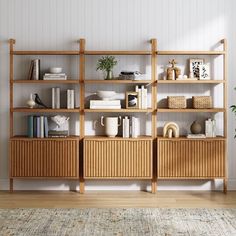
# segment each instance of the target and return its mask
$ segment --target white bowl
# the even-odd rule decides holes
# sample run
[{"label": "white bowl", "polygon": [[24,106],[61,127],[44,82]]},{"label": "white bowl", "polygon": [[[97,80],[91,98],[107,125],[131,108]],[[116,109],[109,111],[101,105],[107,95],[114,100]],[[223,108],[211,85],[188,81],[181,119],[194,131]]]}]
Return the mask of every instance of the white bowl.
[{"label": "white bowl", "polygon": [[56,73],[54,74],[61,73],[62,72],[62,68],[60,67],[52,67],[49,69],[50,73]]},{"label": "white bowl", "polygon": [[116,94],[116,92],[114,91],[97,91],[96,93],[98,97],[102,99],[103,100],[109,100],[113,98]]}]

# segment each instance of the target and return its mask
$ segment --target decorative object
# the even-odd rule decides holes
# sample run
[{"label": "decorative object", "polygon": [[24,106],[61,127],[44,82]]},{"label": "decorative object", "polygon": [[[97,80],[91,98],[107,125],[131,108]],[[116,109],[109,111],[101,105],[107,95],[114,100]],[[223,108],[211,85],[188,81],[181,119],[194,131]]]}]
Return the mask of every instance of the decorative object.
[{"label": "decorative object", "polygon": [[175,65],[177,62],[173,59],[170,61],[169,62],[171,65],[171,67],[168,67],[167,70],[167,80],[174,80],[178,78],[179,76],[180,74],[181,76],[181,72],[180,68],[176,67]]},{"label": "decorative object", "polygon": [[[104,118],[102,115],[101,120],[101,125],[105,127],[105,134],[109,137],[115,137],[118,133],[118,128],[121,124],[121,116],[117,117],[106,117]],[[104,121],[105,120],[105,123]]]},{"label": "decorative object", "polygon": [[31,92],[30,97],[31,98],[27,101],[27,105],[31,108],[34,108],[36,104],[34,100],[33,99],[33,94]]},{"label": "decorative object", "polygon": [[106,91],[100,90],[95,93],[99,98],[101,98],[103,100],[109,100],[113,99],[116,94],[116,92],[114,91]]},{"label": "decorative object", "polygon": [[182,109],[187,107],[186,100],[185,96],[168,96],[167,98],[168,108],[173,109]]},{"label": "decorative object", "polygon": [[58,74],[62,72],[62,68],[60,67],[50,67],[49,70],[50,73],[54,74]]},{"label": "decorative object", "polygon": [[199,65],[199,79],[202,80],[209,80],[210,78],[210,65],[208,64],[201,64],[203,65]]},{"label": "decorative object", "polygon": [[188,79],[187,75],[185,75],[184,74],[183,79]]},{"label": "decorative object", "polygon": [[189,78],[192,79],[194,78],[194,75],[192,71],[189,73]]},{"label": "decorative object", "polygon": [[177,123],[173,122],[169,122],[165,124],[163,130],[163,137],[173,138],[172,137],[178,138],[179,136],[179,125],[178,127]]},{"label": "decorative object", "polygon": [[56,88],[52,88],[52,109],[60,109],[60,88],[58,87]]},{"label": "decorative object", "polygon": [[200,75],[199,70],[199,66],[203,64],[204,64],[204,59],[190,59],[190,73],[193,73],[193,78],[199,78],[199,73]]},{"label": "decorative object", "polygon": [[42,101],[37,93],[33,95],[35,95],[35,100],[34,100],[36,104],[39,104],[37,105],[41,106],[45,108],[48,108]]},{"label": "decorative object", "polygon": [[113,71],[112,71],[114,66],[117,64],[117,61],[116,61],[114,56],[103,56],[103,57],[99,59],[97,65],[97,69],[95,70],[100,70],[105,72],[106,74],[105,73],[105,78],[106,80],[110,79],[113,79]]},{"label": "decorative object", "polygon": [[138,109],[139,107],[139,96],[138,92],[126,92],[126,108],[134,108]]},{"label": "decorative object", "polygon": [[198,121],[195,121],[191,124],[190,129],[191,133],[194,134],[200,134],[202,130],[202,126],[201,125]]},{"label": "decorative object", "polygon": [[51,137],[64,137],[69,135],[69,121],[70,117],[59,115],[57,115],[50,118],[48,126],[49,126],[48,136]]},{"label": "decorative object", "polygon": [[210,96],[193,96],[192,99],[193,104],[193,108],[198,109],[208,109],[212,108],[212,97]]},{"label": "decorative object", "polygon": [[75,98],[74,93],[75,95],[75,90],[71,89],[68,89],[67,92],[67,109],[74,109],[75,107]]},{"label": "decorative object", "polygon": [[147,80],[147,78],[148,78],[146,74],[143,74],[138,71],[121,71],[119,75],[119,79],[122,80]]},{"label": "decorative object", "polygon": [[[160,208],[138,208],[135,207],[131,208],[56,208],[52,209],[40,208],[22,208],[0,209],[0,215],[2,216],[0,230],[2,235],[19,235],[19,234],[27,236],[51,235],[55,236],[68,235],[139,235],[186,236],[186,235],[193,236],[201,235],[208,236],[232,236],[236,234],[236,209],[234,208]],[[151,197],[148,206],[152,207],[155,202]],[[134,198],[133,202],[137,205]],[[70,223],[65,224],[66,221]]]}]

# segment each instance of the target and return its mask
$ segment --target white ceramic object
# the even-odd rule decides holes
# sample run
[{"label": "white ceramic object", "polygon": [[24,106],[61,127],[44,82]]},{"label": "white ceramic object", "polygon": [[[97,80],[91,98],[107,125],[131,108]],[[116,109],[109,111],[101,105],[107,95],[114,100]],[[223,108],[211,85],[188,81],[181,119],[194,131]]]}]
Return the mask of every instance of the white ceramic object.
[{"label": "white ceramic object", "polygon": [[101,120],[101,125],[105,127],[105,134],[109,137],[115,137],[118,133],[118,128],[121,124],[121,119],[120,115],[119,117],[105,117],[105,119],[102,115]]},{"label": "white ceramic object", "polygon": [[27,105],[31,108],[34,108],[36,104],[34,100],[33,99],[33,94],[31,92],[30,97],[31,98],[27,101]]},{"label": "white ceramic object", "polygon": [[97,96],[103,100],[109,100],[113,98],[116,94],[116,92],[114,91],[105,91],[99,90],[101,91],[97,91],[96,94]]},{"label": "white ceramic object", "polygon": [[52,67],[49,69],[50,73],[52,73],[57,74],[62,72],[62,68],[60,67]]}]

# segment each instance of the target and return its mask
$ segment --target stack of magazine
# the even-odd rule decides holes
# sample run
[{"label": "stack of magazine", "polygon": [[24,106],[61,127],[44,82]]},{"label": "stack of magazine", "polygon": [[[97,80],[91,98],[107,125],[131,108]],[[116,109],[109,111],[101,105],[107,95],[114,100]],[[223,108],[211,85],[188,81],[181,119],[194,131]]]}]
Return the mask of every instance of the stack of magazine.
[{"label": "stack of magazine", "polygon": [[121,101],[119,100],[90,100],[90,109],[121,109]]},{"label": "stack of magazine", "polygon": [[43,77],[43,80],[67,80],[67,75],[64,73],[45,73]]}]

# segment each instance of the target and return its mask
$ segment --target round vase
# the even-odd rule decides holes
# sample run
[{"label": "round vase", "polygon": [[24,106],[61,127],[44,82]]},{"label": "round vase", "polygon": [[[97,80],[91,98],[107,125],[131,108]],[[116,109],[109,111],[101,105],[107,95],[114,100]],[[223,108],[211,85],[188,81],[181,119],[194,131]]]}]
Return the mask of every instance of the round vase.
[{"label": "round vase", "polygon": [[33,94],[31,92],[30,97],[31,98],[27,101],[27,105],[31,108],[34,108],[36,104],[34,100],[33,99]]},{"label": "round vase", "polygon": [[190,129],[192,134],[200,134],[202,129],[201,124],[199,122],[195,121],[194,121],[191,126]]},{"label": "round vase", "polygon": [[105,76],[105,80],[108,80],[113,79],[113,71],[112,70],[108,70],[107,72],[106,70]]}]

